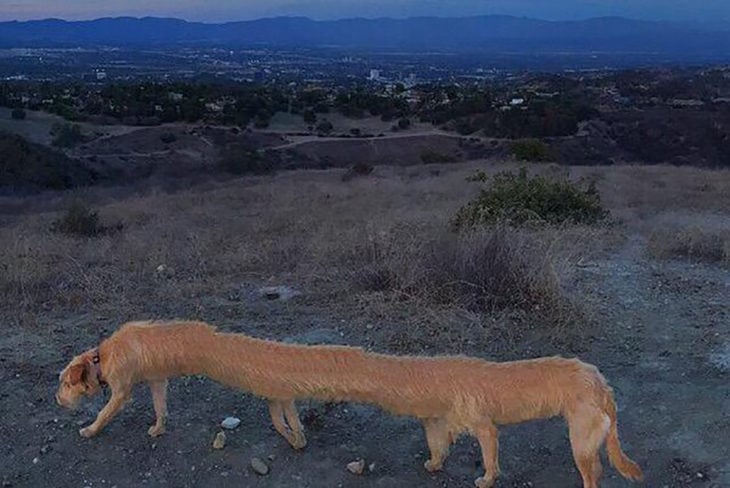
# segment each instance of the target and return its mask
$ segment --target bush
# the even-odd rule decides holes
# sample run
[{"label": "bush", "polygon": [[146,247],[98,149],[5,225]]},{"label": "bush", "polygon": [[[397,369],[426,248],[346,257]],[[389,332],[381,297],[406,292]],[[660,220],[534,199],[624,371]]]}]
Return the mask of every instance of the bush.
[{"label": "bush", "polygon": [[317,121],[317,117],[315,112],[311,110],[305,110],[303,114],[303,118],[304,122],[310,125],[314,125]]},{"label": "bush", "polygon": [[548,145],[539,140],[533,139],[527,139],[529,140],[514,141],[511,146],[511,151],[515,158],[521,161],[540,162],[547,162],[554,161],[555,159]]},{"label": "bush", "polygon": [[355,287],[363,291],[383,293],[390,292],[402,299],[417,299],[427,303],[461,307],[475,313],[492,313],[507,310],[523,310],[538,315],[552,325],[561,325],[582,313],[580,309],[563,292],[556,268],[559,259],[552,246],[521,231],[504,225],[456,235],[445,235],[427,242],[415,238],[406,232],[382,233],[376,238],[371,238],[353,251],[353,258],[360,265],[353,268],[351,278]]},{"label": "bush", "polygon": [[456,158],[450,155],[437,152],[437,151],[426,150],[420,154],[421,161],[425,164],[430,164],[451,163],[456,161]]},{"label": "bush", "polygon": [[[541,176],[529,177],[524,167],[519,173],[505,172],[496,175],[491,186],[482,190],[478,196],[459,210],[454,220],[454,226],[458,229],[469,228],[483,224],[505,221],[515,224],[521,224],[527,221],[540,221],[555,224],[565,222],[592,224],[607,217],[608,213],[602,206],[599,194],[592,183],[585,191],[566,179],[552,179]],[[482,181],[487,179],[485,173],[479,173],[471,180]]]},{"label": "bush", "polygon": [[326,120],[321,121],[316,127],[317,132],[323,134],[329,134],[334,128],[333,124],[330,121]]},{"label": "bush", "polygon": [[165,144],[170,144],[176,141],[177,141],[177,139],[176,135],[172,133],[167,132],[160,135],[160,140]]},{"label": "bush", "polygon": [[18,108],[12,110],[11,115],[12,119],[17,120],[24,120],[26,117],[26,111],[22,109]]},{"label": "bush", "polygon": [[54,137],[51,144],[58,147],[69,148],[73,147],[84,140],[80,126],[75,124],[62,124],[58,125],[55,125],[52,130]]},{"label": "bush", "polygon": [[93,211],[81,202],[73,202],[63,215],[52,223],[51,230],[62,234],[79,237],[94,237],[114,231],[121,231],[123,226],[119,223],[112,227],[108,227],[101,225],[97,212]]},{"label": "bush", "polygon": [[236,175],[244,175],[249,174],[258,175],[271,174],[275,173],[275,166],[274,162],[263,154],[255,150],[241,148],[237,148],[229,151],[221,160],[219,165],[222,170],[228,173]]},{"label": "bush", "polygon": [[347,171],[342,177],[343,182],[349,181],[357,177],[365,176],[369,175],[374,171],[374,167],[367,163],[362,162],[358,162]]},{"label": "bush", "polygon": [[411,124],[411,123],[410,119],[404,117],[404,118],[399,119],[398,123],[398,127],[402,130],[406,130],[410,128]]}]

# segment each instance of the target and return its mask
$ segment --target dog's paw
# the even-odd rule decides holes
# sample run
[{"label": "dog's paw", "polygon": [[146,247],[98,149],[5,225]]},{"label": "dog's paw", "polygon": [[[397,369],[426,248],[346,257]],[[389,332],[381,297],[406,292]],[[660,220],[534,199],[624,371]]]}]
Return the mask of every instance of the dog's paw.
[{"label": "dog's paw", "polygon": [[96,435],[97,433],[98,432],[90,427],[86,427],[79,430],[79,432],[80,436],[86,438],[90,438]]},{"label": "dog's paw", "polygon": [[302,432],[298,434],[294,434],[293,442],[291,444],[293,448],[299,450],[305,448],[307,444],[307,441],[305,436]]},{"label": "dog's paw", "polygon": [[424,464],[424,468],[429,472],[434,472],[438,471],[442,469],[442,463],[437,463],[429,459]]},{"label": "dog's paw", "polygon": [[485,477],[480,477],[476,479],[474,483],[477,488],[492,488],[494,485],[495,480]]},{"label": "dog's paw", "polygon": [[165,433],[165,428],[164,426],[152,425],[148,430],[148,435],[153,438],[160,436]]}]

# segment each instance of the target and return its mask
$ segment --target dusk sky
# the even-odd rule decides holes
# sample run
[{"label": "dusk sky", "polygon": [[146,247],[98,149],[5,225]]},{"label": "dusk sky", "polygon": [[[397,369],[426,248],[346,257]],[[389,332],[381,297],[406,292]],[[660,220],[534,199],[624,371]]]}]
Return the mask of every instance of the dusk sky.
[{"label": "dusk sky", "polygon": [[287,15],[306,16],[317,19],[329,19],[349,17],[401,17],[421,15],[452,16],[463,16],[483,14],[506,14],[558,20],[613,15],[645,19],[720,22],[730,22],[730,0],[387,0],[157,0],[0,0],[0,20],[22,20],[54,17],[68,19],[89,19],[107,16],[167,16],[199,21],[224,21],[243,20],[262,17]]}]

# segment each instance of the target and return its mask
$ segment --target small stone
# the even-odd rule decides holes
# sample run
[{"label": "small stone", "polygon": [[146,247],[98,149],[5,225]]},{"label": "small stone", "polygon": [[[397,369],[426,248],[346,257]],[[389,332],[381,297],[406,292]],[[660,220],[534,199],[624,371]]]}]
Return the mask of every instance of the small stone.
[{"label": "small stone", "polygon": [[214,439],[213,444],[213,448],[219,450],[224,448],[225,446],[226,441],[226,437],[225,433],[221,431],[217,433]]},{"label": "small stone", "polygon": [[51,449],[52,448],[48,445],[45,445],[40,448],[40,452],[41,454],[45,454],[49,452]]},{"label": "small stone", "polygon": [[375,470],[376,465],[375,463],[371,463],[368,467],[368,469],[371,473],[372,472]]},{"label": "small stone", "polygon": [[359,459],[361,460],[351,462],[347,464],[347,470],[352,473],[357,475],[361,475],[363,473],[365,466],[365,462],[363,459]]},{"label": "small stone", "polygon": [[264,461],[257,457],[251,458],[251,467],[256,474],[263,476],[267,475],[269,472],[269,467]]},{"label": "small stone", "polygon": [[34,457],[36,458],[33,458],[32,462],[34,465],[39,463],[40,459],[38,457]]},{"label": "small stone", "polygon": [[234,429],[240,425],[241,421],[239,418],[233,417],[227,417],[222,421],[221,426],[225,429],[231,430]]}]

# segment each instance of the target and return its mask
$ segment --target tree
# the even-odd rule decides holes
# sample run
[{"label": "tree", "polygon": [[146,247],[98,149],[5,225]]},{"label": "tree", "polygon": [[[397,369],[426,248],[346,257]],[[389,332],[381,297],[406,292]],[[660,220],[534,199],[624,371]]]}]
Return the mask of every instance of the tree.
[{"label": "tree", "polygon": [[318,130],[316,131],[324,134],[327,134],[331,132],[334,128],[332,123],[328,120],[324,120],[318,124],[316,129]]}]

